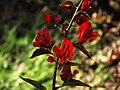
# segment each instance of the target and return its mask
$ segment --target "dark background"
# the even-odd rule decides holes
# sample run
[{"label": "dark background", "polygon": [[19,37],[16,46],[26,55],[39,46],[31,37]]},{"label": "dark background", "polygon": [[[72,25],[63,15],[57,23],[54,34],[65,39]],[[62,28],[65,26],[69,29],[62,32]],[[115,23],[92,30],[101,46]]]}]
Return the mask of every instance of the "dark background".
[{"label": "dark background", "polygon": [[[34,90],[34,87],[31,86],[20,79],[19,76],[20,75],[39,80],[43,83],[49,87],[51,87],[51,79],[48,75],[52,76],[53,64],[51,65],[45,60],[47,56],[42,56],[41,58],[37,58],[30,60],[29,58],[35,48],[31,45],[34,40],[35,35],[37,31],[45,27],[48,27],[51,33],[52,39],[53,37],[53,42],[59,43],[59,37],[60,39],[59,32],[60,34],[59,28],[53,26],[49,24],[44,20],[43,20],[42,16],[45,12],[53,14],[55,16],[60,16],[61,20],[60,24],[64,22],[66,19],[69,23],[69,20],[72,15],[59,6],[64,0],[0,0],[0,63],[0,72],[1,70],[0,79],[0,89],[3,90]],[[81,58],[81,61],[77,61],[83,64],[79,67],[81,74],[75,78],[80,79],[94,86],[93,90],[97,90],[97,88],[104,88],[104,90],[119,90],[120,88],[119,84],[120,82],[120,67],[120,53],[120,1],[118,0],[91,0],[93,4],[92,8],[90,12],[88,12],[90,16],[93,21],[92,22],[95,27],[96,31],[102,36],[94,41],[87,42],[85,45],[95,60],[95,61],[86,60],[85,56],[82,54],[77,56]],[[76,1],[72,1],[77,5],[79,1],[80,0],[74,0]],[[47,71],[49,67],[49,72],[44,72],[46,69]],[[82,90],[90,90],[88,89],[82,88]],[[72,38],[76,35],[72,34]],[[30,89],[27,88],[30,87]],[[89,78],[92,77],[91,79]]]}]

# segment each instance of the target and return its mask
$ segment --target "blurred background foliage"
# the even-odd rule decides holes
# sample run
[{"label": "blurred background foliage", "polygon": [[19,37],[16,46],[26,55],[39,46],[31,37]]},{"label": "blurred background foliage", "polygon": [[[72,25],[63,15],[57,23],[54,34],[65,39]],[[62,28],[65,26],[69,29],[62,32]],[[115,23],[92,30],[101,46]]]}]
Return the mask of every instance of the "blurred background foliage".
[{"label": "blurred background foliage", "polygon": [[[50,13],[56,16],[57,15],[62,18],[60,24],[64,22],[67,18],[67,22],[69,22],[71,14],[67,12],[62,8],[58,6],[65,0],[0,0],[0,72],[1,70],[0,79],[0,90],[36,90],[34,87],[28,84],[19,78],[19,75],[33,79],[38,80],[46,86],[47,86],[48,90],[52,89],[51,88],[54,65],[55,64],[51,64],[46,61],[47,56],[45,55],[31,59],[29,58],[35,49],[32,45],[36,32],[44,27],[48,27],[50,31],[53,42],[54,43],[58,44],[62,41],[63,33],[61,33],[59,28],[52,26],[44,21],[41,15],[46,12]],[[94,61],[88,59],[84,54],[77,50],[76,49],[74,54],[78,57],[73,61],[78,62],[82,65],[78,67],[72,67],[74,68],[78,68],[80,72],[75,78],[83,81],[93,86],[92,90],[120,90],[120,0],[92,0],[93,6],[90,12],[88,12],[91,17],[93,25],[97,32],[102,36],[94,40],[83,44],[91,54]],[[60,90],[89,90],[89,88],[81,87],[65,87]],[[78,28],[73,28],[69,36],[73,41],[77,39],[75,31]],[[57,81],[58,85],[62,83],[58,76]],[[76,6],[80,0],[73,0]]]}]

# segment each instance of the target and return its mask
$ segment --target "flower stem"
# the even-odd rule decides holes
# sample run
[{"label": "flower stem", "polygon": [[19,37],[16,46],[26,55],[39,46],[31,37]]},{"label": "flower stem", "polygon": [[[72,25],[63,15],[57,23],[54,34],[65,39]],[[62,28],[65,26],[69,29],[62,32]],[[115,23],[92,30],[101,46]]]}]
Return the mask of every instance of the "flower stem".
[{"label": "flower stem", "polygon": [[[79,10],[80,6],[81,7],[83,0],[81,0],[77,8],[76,9],[72,18],[67,29],[65,30],[66,32],[64,37],[66,38],[71,27],[74,19],[76,15]],[[56,75],[57,71],[58,67],[57,69],[58,65],[59,58],[57,58],[57,62],[56,62],[53,76],[53,81],[52,90],[57,90],[57,87],[55,87],[56,81]],[[57,24],[57,27],[58,25],[61,29],[62,27]]]},{"label": "flower stem", "polygon": [[66,31],[66,29],[65,29],[57,23],[55,21],[55,25],[59,27],[63,30]]},{"label": "flower stem", "polygon": [[53,78],[53,83],[52,90],[57,90],[55,86],[56,80],[57,67],[59,58],[57,58],[57,62],[56,62],[54,71]]},{"label": "flower stem", "polygon": [[75,11],[73,16],[71,20],[67,29],[66,30],[65,37],[67,37],[69,31],[73,23],[74,19],[76,15],[79,10],[80,6],[81,7],[83,0],[81,0]]}]

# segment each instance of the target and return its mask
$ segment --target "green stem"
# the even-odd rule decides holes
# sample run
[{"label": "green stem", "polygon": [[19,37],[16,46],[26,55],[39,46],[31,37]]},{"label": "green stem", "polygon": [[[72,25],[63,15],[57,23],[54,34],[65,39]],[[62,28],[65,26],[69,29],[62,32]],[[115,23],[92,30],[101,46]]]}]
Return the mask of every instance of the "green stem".
[{"label": "green stem", "polygon": [[76,9],[72,18],[67,29],[66,30],[65,37],[67,37],[69,31],[73,23],[74,19],[76,15],[79,10],[80,6],[81,7],[83,0],[81,0],[77,8]]},{"label": "green stem", "polygon": [[56,76],[58,63],[59,58],[57,58],[57,62],[56,62],[54,71],[53,78],[53,83],[52,90],[57,90],[55,86],[56,80]]},{"label": "green stem", "polygon": [[66,29],[65,29],[57,23],[55,21],[55,25],[61,28],[61,29],[66,31]]},{"label": "green stem", "polygon": [[[81,7],[83,0],[81,0],[77,8],[76,9],[72,18],[67,29],[66,28],[65,32],[66,30],[65,37],[66,38],[71,27],[74,19],[76,15],[79,10],[80,6]],[[52,90],[57,90],[57,87],[55,87],[56,81],[56,75],[57,71],[58,67],[57,69],[58,65],[59,58],[57,58],[57,62],[56,62],[53,76],[53,81]],[[57,26],[58,26],[63,29],[63,27],[62,27],[57,24]]]}]

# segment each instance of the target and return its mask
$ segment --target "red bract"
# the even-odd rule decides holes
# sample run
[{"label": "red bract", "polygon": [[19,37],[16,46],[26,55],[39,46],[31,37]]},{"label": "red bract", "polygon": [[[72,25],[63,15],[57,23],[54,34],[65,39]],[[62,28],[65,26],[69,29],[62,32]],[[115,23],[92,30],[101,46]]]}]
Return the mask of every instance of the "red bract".
[{"label": "red bract", "polygon": [[83,22],[85,23],[81,24],[78,30],[78,42],[82,42],[82,41],[86,42],[87,40],[91,40],[99,36],[100,35],[95,32],[93,32],[93,28],[90,22]]},{"label": "red bract", "polygon": [[73,75],[78,74],[80,72],[78,70],[74,70]]},{"label": "red bract", "polygon": [[90,18],[82,14],[79,14],[75,16],[74,21],[76,23],[79,25],[89,20],[90,20]]},{"label": "red bract", "polygon": [[90,10],[91,6],[90,3],[91,5],[91,1],[89,0],[84,0],[81,6],[80,10],[85,11]]},{"label": "red bract", "polygon": [[71,66],[63,66],[63,68],[60,75],[61,79],[62,81],[63,79],[63,81],[72,79],[72,77],[76,74],[78,74],[78,70],[74,70],[74,73],[72,75],[71,70]]},{"label": "red bract", "polygon": [[56,57],[60,58],[59,63],[62,64],[60,63],[65,63],[69,61],[66,59],[73,59],[74,57],[72,53],[74,49],[74,47],[71,41],[65,38],[64,39],[62,46],[59,48],[56,46],[53,47],[53,52],[55,53]]},{"label": "red bract", "polygon": [[34,43],[33,41],[33,45],[36,47],[40,47],[38,48],[43,47],[49,48],[51,44],[50,36],[49,32],[47,28],[44,28],[44,29],[37,32],[37,35],[36,38]]},{"label": "red bract", "polygon": [[49,56],[47,60],[48,62],[53,63],[51,62],[56,62],[56,61],[53,56]]},{"label": "red bract", "polygon": [[43,15],[43,17],[48,23],[53,24],[55,23],[53,22],[59,22],[60,20],[60,18],[58,17],[54,17],[50,14],[47,13]]}]

